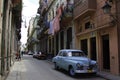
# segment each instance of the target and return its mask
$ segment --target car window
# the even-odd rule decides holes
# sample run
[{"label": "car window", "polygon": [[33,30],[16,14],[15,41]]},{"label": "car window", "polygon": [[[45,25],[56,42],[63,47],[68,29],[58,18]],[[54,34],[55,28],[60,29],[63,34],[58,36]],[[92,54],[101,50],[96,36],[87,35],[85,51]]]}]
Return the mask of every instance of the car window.
[{"label": "car window", "polygon": [[73,55],[72,54],[71,52],[67,52],[69,53],[67,54],[69,57]]},{"label": "car window", "polygon": [[72,56],[78,57],[76,56],[80,57],[78,56],[84,56],[86,55],[82,52],[76,51],[72,51]]},{"label": "car window", "polygon": [[78,51],[71,51],[73,52],[68,52],[68,56],[72,56],[77,57],[85,56],[86,55],[82,52]]},{"label": "car window", "polygon": [[63,51],[59,52],[58,56],[62,56],[62,52]]},{"label": "car window", "polygon": [[67,53],[65,52],[63,52],[63,56],[66,57],[67,55]]}]

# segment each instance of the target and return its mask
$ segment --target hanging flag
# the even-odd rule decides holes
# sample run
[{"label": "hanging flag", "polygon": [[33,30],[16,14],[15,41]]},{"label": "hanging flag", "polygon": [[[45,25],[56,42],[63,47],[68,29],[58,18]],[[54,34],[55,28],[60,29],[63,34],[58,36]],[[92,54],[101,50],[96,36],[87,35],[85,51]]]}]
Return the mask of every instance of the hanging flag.
[{"label": "hanging flag", "polygon": [[50,22],[50,27],[48,33],[48,34],[52,34],[53,35],[60,30],[60,18],[62,14],[61,5],[57,10],[57,14],[53,20],[51,21]]},{"label": "hanging flag", "polygon": [[55,33],[59,31],[60,28],[59,19],[57,15],[54,19],[53,25],[54,29],[54,31]]},{"label": "hanging flag", "polygon": [[53,24],[54,20],[52,20],[51,22],[50,20],[50,24],[49,28],[50,26],[48,33],[49,34],[55,35],[54,34],[54,29]]},{"label": "hanging flag", "polygon": [[62,14],[61,7],[61,5],[57,10],[57,14],[55,18],[54,17],[53,28],[54,26],[54,31],[55,33],[59,31],[60,29],[60,19]]},{"label": "hanging flag", "polygon": [[59,17],[57,18],[60,18],[62,14],[61,8],[63,7],[61,5],[57,10],[57,15],[55,15]]}]

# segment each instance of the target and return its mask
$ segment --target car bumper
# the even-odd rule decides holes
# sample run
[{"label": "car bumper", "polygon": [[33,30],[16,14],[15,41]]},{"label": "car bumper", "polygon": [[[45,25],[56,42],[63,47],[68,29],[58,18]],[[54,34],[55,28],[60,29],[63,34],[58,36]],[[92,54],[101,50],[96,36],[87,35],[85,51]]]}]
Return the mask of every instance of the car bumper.
[{"label": "car bumper", "polygon": [[44,56],[39,56],[38,59],[46,59],[46,57]]},{"label": "car bumper", "polygon": [[75,73],[96,73],[98,71],[96,70],[75,70]]}]

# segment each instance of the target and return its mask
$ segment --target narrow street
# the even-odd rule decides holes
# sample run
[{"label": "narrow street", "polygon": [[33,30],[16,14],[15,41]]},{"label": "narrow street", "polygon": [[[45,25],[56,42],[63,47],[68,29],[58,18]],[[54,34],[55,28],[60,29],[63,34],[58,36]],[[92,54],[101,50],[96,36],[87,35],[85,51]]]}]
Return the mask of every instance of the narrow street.
[{"label": "narrow street", "polygon": [[61,71],[63,70],[58,71],[54,70],[53,64],[50,61],[46,60],[38,60],[34,58],[33,59],[31,55],[25,55],[23,56],[21,61],[16,61],[11,70],[10,74],[8,76],[7,80],[106,80],[98,76],[85,74],[86,75],[79,75],[74,78],[70,77],[66,71]]}]

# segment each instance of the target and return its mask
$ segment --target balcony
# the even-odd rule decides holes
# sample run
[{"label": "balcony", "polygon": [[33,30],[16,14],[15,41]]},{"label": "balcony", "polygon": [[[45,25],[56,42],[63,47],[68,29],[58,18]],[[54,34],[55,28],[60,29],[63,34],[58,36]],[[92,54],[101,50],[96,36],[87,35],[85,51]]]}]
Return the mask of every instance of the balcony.
[{"label": "balcony", "polygon": [[67,4],[66,8],[64,9],[62,15],[61,19],[61,23],[65,25],[69,23],[71,20],[72,22],[73,16],[73,4]]},{"label": "balcony", "polygon": [[40,6],[37,10],[37,13],[40,14],[41,14],[41,8]]},{"label": "balcony", "polygon": [[12,0],[13,6],[18,4],[22,2],[22,0]]},{"label": "balcony", "polygon": [[14,21],[17,29],[20,29],[21,27],[22,17],[21,19],[22,11],[22,0],[12,0],[13,5],[12,9],[11,9],[14,16]]},{"label": "balcony", "polygon": [[46,27],[42,28],[40,28],[42,29],[37,32],[37,39],[39,40],[43,38],[49,34],[46,34],[45,31],[49,28],[44,28]]},{"label": "balcony", "polygon": [[41,4],[40,9],[42,10],[40,12],[42,16],[46,13],[47,9],[47,2],[43,1]]},{"label": "balcony", "polygon": [[46,13],[47,9],[46,8],[42,8],[41,10],[41,14],[43,17]]},{"label": "balcony", "polygon": [[75,2],[74,7],[75,5],[74,10],[74,20],[80,18],[84,17],[84,16],[89,14],[89,15],[93,14],[96,10],[96,5],[97,7],[96,0],[91,0],[93,1],[89,0],[78,0],[80,1],[76,0],[78,1],[75,0]]},{"label": "balcony", "polygon": [[41,25],[43,22],[43,18],[44,17],[40,16],[38,21],[37,24],[37,25],[41,26]]}]

